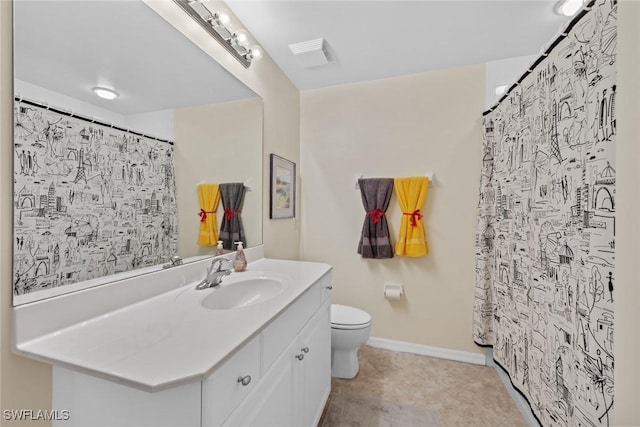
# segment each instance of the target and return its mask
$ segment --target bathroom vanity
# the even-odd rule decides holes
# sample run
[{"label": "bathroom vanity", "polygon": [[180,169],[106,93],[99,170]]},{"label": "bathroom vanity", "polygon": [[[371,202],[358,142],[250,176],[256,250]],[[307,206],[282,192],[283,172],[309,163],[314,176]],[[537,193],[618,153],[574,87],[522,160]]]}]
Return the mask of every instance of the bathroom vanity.
[{"label": "bathroom vanity", "polygon": [[[250,263],[247,272],[233,273],[217,287],[203,290],[194,289],[210,262],[210,258],[113,284],[14,308],[15,353],[53,364],[53,409],[69,411],[69,420],[53,422],[61,426],[312,426],[318,423],[330,390],[331,351],[330,312],[331,266],[319,263],[260,259]],[[62,313],[53,324],[39,324],[46,311]],[[95,304],[91,311],[85,307],[92,299]],[[122,301],[128,302],[113,310]]]}]

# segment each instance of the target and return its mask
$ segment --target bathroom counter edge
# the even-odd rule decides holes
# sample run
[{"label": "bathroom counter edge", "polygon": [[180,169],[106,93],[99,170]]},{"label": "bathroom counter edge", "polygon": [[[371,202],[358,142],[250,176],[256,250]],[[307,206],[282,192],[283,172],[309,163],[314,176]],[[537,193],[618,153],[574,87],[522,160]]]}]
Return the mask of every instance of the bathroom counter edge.
[{"label": "bathroom counter edge", "polygon": [[149,392],[156,392],[203,380],[247,342],[257,335],[273,320],[311,287],[332,270],[331,266],[323,263],[269,259],[263,258],[249,263],[248,271],[272,272],[289,277],[292,284],[285,292],[268,303],[251,308],[218,312],[201,307],[189,312],[175,307],[178,296],[193,284],[186,285],[105,314],[70,325],[23,342],[14,342],[14,353],[43,362]]}]

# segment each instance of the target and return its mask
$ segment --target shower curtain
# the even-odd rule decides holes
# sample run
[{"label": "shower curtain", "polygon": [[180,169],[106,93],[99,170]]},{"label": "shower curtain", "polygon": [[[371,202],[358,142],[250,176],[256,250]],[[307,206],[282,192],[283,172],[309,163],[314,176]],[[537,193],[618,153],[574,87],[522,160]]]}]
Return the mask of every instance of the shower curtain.
[{"label": "shower curtain", "polygon": [[14,105],[14,185],[13,292],[15,296],[44,291],[106,276],[161,264],[178,253],[177,214],[173,143],[153,138],[52,107],[45,103],[16,99]]},{"label": "shower curtain", "polygon": [[501,102],[484,115],[484,142],[476,239],[476,278],[473,333],[476,344],[493,346],[495,360],[508,374],[513,384],[525,397],[542,425],[583,426],[610,425],[613,402],[615,263],[615,183],[616,11],[616,1],[600,0],[576,18],[565,32],[531,68]]}]

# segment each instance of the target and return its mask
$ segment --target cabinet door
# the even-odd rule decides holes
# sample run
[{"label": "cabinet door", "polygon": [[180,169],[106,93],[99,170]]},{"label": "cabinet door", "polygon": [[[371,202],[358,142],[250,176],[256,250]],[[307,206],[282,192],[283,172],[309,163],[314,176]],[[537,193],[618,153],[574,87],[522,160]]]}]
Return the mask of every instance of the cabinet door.
[{"label": "cabinet door", "polygon": [[298,354],[304,354],[304,359],[298,364],[297,371],[301,379],[296,383],[300,387],[300,392],[296,393],[299,400],[297,419],[299,426],[316,426],[319,420],[330,391],[331,383],[331,340],[330,317],[330,303],[325,303],[300,333],[299,340],[300,345]]},{"label": "cabinet door", "polygon": [[276,361],[257,387],[232,414],[223,425],[227,427],[238,427],[242,426],[261,427],[285,427],[294,426],[293,419],[294,385],[294,363],[299,361],[294,357],[299,346],[296,338],[286,349]]},{"label": "cabinet door", "polygon": [[260,383],[261,375],[260,368],[261,338],[259,335],[253,338],[213,372],[211,376],[202,381],[202,426],[207,427],[219,427],[230,415],[234,409],[244,401]]}]

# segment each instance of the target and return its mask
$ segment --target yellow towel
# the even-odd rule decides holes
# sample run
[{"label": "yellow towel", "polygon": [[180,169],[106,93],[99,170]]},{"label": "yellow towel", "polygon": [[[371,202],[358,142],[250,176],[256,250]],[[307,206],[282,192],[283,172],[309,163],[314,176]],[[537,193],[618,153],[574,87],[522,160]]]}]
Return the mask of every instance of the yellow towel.
[{"label": "yellow towel", "polygon": [[201,209],[199,213],[200,219],[200,230],[198,238],[198,245],[216,245],[218,240],[216,212],[220,199],[219,184],[199,184],[198,187],[199,200]]},{"label": "yellow towel", "polygon": [[429,180],[427,177],[394,178],[394,186],[398,201],[403,213],[399,230],[400,234],[395,246],[395,253],[402,256],[417,257],[425,256],[428,252],[428,247],[426,241],[424,224],[421,211],[423,205],[426,197]]}]

